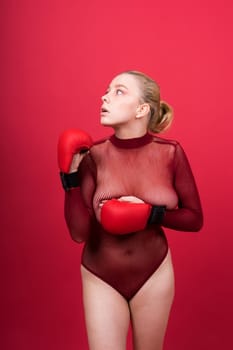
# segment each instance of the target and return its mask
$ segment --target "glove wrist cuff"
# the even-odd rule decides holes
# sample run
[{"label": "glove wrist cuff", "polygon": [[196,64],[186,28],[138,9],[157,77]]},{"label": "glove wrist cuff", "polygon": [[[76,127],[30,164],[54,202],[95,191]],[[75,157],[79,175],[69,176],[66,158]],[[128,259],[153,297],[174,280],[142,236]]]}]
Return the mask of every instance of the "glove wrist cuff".
[{"label": "glove wrist cuff", "polygon": [[68,191],[73,188],[81,186],[80,185],[80,180],[78,175],[78,171],[71,173],[67,174],[67,173],[60,172],[60,176],[62,184],[63,187],[65,191]]},{"label": "glove wrist cuff", "polygon": [[164,205],[158,206],[154,205],[156,206],[152,206],[150,215],[148,220],[148,224],[161,224],[163,220],[165,214],[166,206]]}]

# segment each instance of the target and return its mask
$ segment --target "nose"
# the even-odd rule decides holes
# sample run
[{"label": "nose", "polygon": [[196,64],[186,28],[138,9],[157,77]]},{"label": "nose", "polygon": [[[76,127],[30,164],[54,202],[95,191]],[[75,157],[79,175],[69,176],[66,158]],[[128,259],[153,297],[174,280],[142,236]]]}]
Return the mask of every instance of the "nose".
[{"label": "nose", "polygon": [[108,102],[109,101],[108,94],[107,92],[106,94],[104,94],[101,98],[103,102]]}]

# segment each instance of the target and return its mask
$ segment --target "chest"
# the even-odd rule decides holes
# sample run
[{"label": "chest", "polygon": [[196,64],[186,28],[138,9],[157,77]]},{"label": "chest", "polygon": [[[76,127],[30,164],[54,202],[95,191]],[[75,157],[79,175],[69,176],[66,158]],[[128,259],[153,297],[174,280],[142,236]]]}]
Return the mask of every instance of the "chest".
[{"label": "chest", "polygon": [[97,166],[97,177],[96,182],[97,184],[95,197],[98,201],[103,199],[116,198],[123,196],[135,196],[146,202],[153,204],[165,204],[169,207],[175,207],[177,204],[177,195],[173,187],[173,181],[174,177],[173,168],[173,159],[169,151],[165,149],[163,150],[153,150],[145,148],[144,149],[128,150],[122,149],[110,150],[112,151],[106,150],[104,154],[98,159]]}]

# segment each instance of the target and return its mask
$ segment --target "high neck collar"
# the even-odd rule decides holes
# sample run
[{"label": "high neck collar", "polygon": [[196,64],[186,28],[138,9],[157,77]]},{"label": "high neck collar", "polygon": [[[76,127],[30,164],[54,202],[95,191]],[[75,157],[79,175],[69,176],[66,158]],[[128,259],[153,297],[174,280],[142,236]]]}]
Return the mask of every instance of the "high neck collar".
[{"label": "high neck collar", "polygon": [[127,148],[125,149],[136,148],[141,147],[151,142],[152,142],[153,137],[151,134],[147,133],[146,134],[140,137],[125,139],[118,138],[114,133],[110,138],[110,140],[116,147],[121,148]]}]

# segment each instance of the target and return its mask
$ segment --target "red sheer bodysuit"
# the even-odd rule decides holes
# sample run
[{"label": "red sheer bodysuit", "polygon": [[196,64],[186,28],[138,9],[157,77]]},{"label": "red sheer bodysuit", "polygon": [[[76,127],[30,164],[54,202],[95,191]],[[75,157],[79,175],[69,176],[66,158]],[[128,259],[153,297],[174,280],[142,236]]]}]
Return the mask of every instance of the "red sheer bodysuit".
[{"label": "red sheer bodysuit", "polygon": [[[72,238],[78,242],[85,242],[82,257],[83,266],[114,288],[128,300],[132,298],[159,266],[167,254],[168,244],[162,226],[181,231],[197,231],[201,228],[203,220],[201,205],[194,178],[184,151],[178,142],[164,139],[147,134],[142,137],[133,139],[119,139],[114,135],[95,144],[91,149],[89,153],[83,160],[79,168],[79,173],[81,184],[79,188],[73,189],[65,193],[65,217]],[[99,203],[103,200],[122,197],[120,196],[135,196],[152,205],[166,205],[166,212],[161,226],[153,224],[140,231],[123,235],[114,235],[107,232],[100,225],[100,210]]]}]

